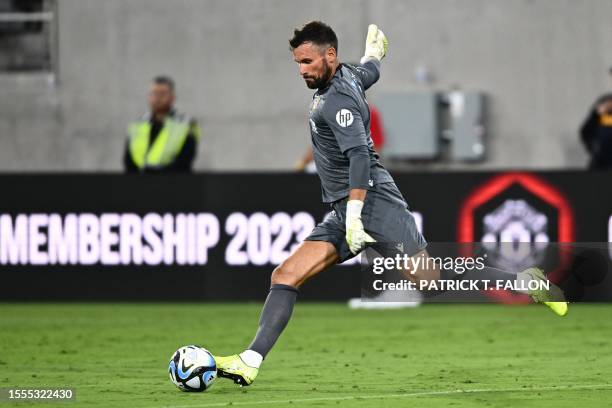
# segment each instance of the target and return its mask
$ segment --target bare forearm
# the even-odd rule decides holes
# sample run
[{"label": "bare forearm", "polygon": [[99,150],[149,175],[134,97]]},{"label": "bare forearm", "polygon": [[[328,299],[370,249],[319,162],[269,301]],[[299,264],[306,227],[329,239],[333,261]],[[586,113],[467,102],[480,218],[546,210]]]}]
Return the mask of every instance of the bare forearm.
[{"label": "bare forearm", "polygon": [[349,200],[354,200],[365,201],[366,193],[367,195],[367,190],[365,189],[351,189],[349,192]]}]

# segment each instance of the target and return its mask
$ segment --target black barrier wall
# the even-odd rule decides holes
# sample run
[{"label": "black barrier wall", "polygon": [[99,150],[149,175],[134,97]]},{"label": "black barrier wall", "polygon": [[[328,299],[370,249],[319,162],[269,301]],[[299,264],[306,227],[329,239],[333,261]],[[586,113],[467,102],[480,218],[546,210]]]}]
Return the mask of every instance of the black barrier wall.
[{"label": "black barrier wall", "polygon": [[[2,175],[0,181],[3,193],[0,205],[0,300],[262,300],[267,292],[270,273],[327,213],[328,209],[320,200],[320,186],[317,176],[289,174],[204,174],[180,176],[69,175]],[[429,242],[466,242],[488,240],[523,240],[543,242],[607,242],[612,240],[612,174],[567,172],[513,173],[470,173],[396,174],[395,179],[414,212],[419,226]],[[360,295],[359,266],[355,262],[335,267],[309,282],[301,289],[301,299],[342,300]]]}]

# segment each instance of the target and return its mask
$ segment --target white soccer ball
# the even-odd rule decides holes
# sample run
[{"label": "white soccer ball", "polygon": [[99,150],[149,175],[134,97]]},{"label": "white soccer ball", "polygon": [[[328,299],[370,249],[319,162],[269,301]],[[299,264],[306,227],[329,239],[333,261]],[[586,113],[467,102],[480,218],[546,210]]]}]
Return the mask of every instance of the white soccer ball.
[{"label": "white soccer ball", "polygon": [[170,380],[180,389],[184,391],[194,391],[199,392],[204,391],[212,386],[217,376],[216,363],[211,353],[207,350],[201,347],[194,345],[189,345],[180,348],[172,355],[169,365],[169,372]]}]

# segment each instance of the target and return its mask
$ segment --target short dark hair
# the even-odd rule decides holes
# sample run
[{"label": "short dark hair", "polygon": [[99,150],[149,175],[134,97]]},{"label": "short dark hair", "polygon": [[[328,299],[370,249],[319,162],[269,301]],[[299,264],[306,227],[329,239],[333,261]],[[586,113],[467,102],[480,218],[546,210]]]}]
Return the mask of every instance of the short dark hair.
[{"label": "short dark hair", "polygon": [[333,47],[338,53],[338,40],[336,35],[332,28],[326,24],[320,21],[311,21],[300,27],[294,29],[294,36],[288,41],[292,50],[298,47],[305,42],[311,42],[316,45],[329,47]]},{"label": "short dark hair", "polygon": [[160,84],[168,86],[173,93],[175,89],[175,84],[174,80],[170,77],[166,75],[159,75],[155,77],[154,76],[153,83],[158,84]]}]

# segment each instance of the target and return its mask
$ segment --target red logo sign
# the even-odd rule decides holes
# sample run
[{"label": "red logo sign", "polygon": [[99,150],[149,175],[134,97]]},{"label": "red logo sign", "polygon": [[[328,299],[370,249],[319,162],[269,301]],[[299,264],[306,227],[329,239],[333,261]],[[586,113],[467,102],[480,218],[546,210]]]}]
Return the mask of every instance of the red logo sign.
[{"label": "red logo sign", "polygon": [[[569,243],[574,241],[574,217],[570,204],[563,194],[554,186],[532,174],[511,172],[499,175],[494,177],[470,193],[463,203],[459,212],[458,233],[457,241],[461,243],[472,243],[481,241],[484,236],[477,236],[477,232],[484,223],[482,213],[483,209],[506,197],[506,201],[493,212],[488,214],[488,220],[491,225],[491,218],[497,216],[510,208],[522,208],[517,203],[528,209],[525,216],[530,216],[532,220],[524,220],[527,224],[533,220],[535,213],[542,224],[549,219],[542,221],[543,215],[537,213],[530,205],[536,203],[549,207],[549,212],[554,213],[555,225],[550,226],[554,233],[549,235],[540,230],[536,239],[541,239],[552,242]],[[488,291],[490,295],[504,302],[528,302],[528,298],[524,295],[518,295],[505,291]],[[560,266],[547,275],[552,282],[558,282],[562,280],[561,272],[565,269]],[[571,255],[568,251],[560,251],[559,256],[560,265],[565,265],[570,261]],[[513,193],[517,188],[521,190],[524,200],[514,201]],[[533,225],[526,225],[525,230],[527,234],[534,231]],[[490,239],[495,239],[494,231],[485,235]],[[518,228],[514,226],[508,230]]]}]

